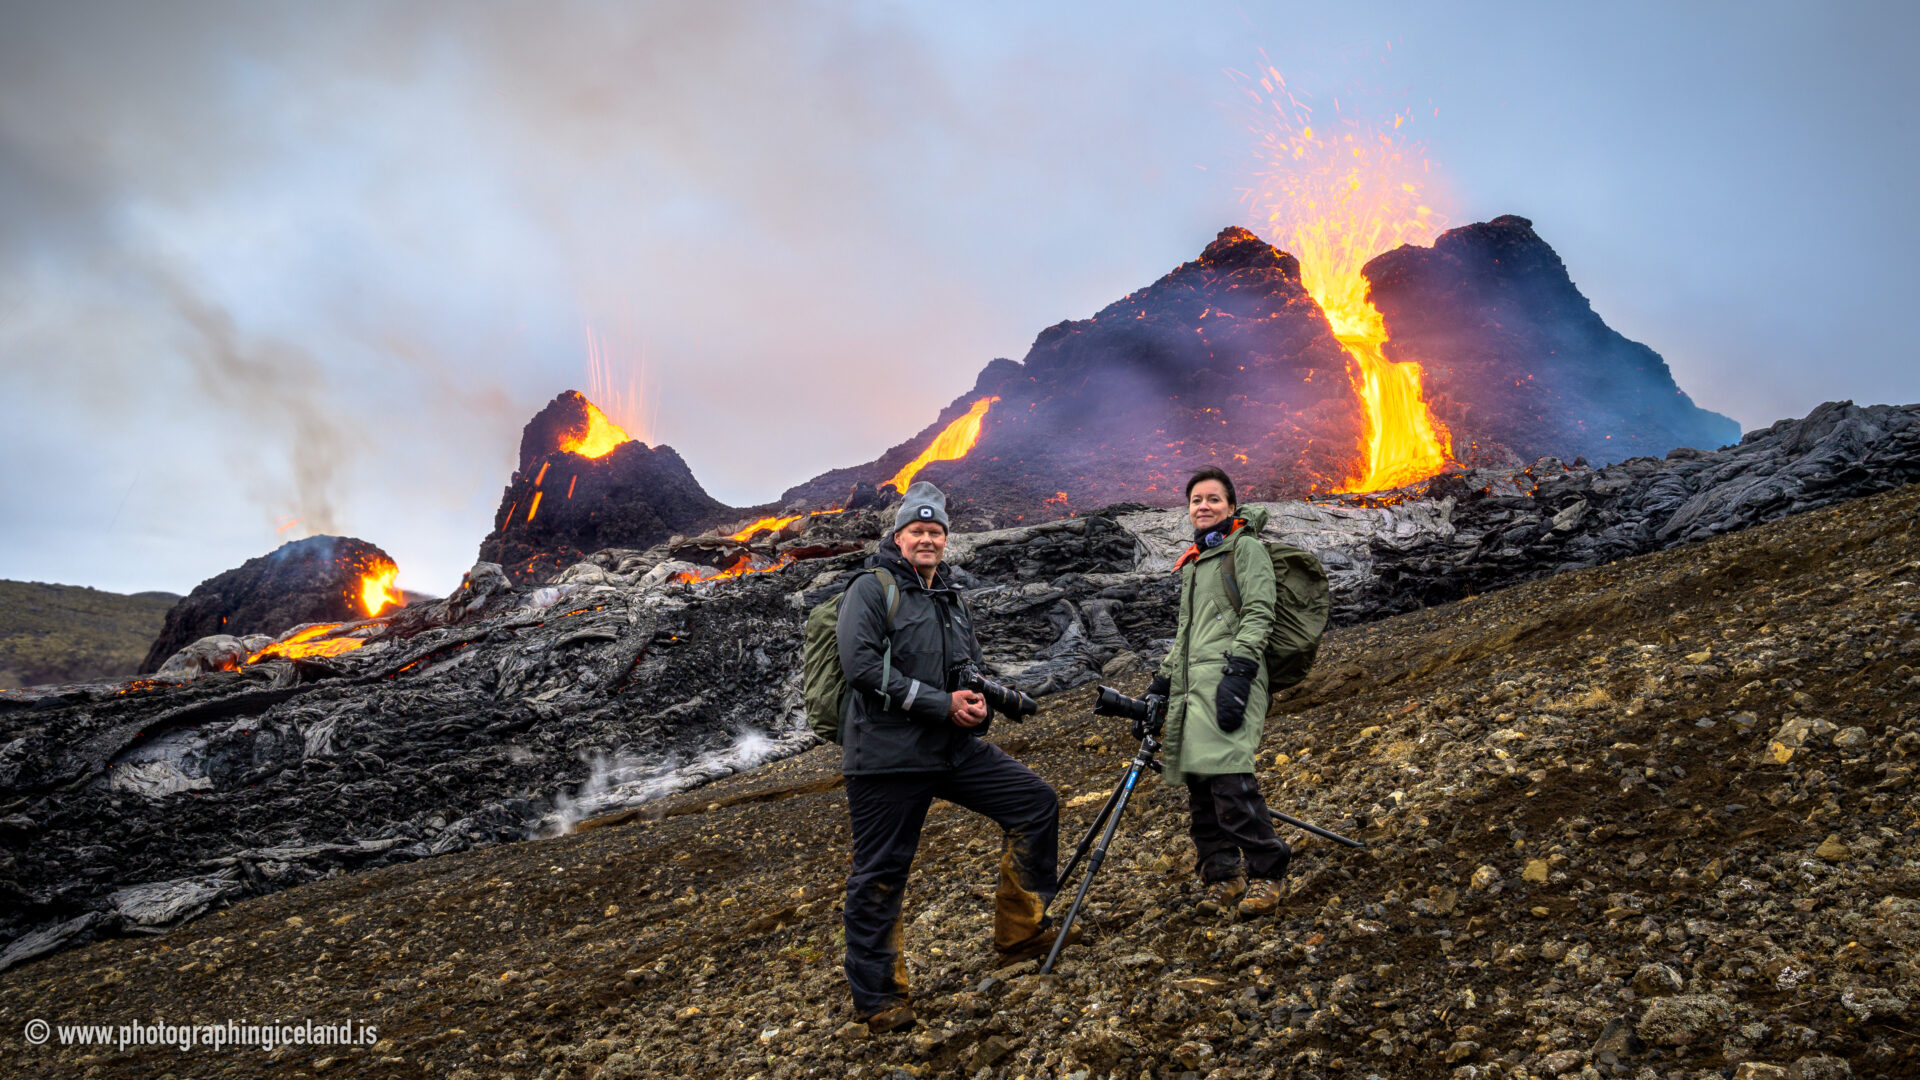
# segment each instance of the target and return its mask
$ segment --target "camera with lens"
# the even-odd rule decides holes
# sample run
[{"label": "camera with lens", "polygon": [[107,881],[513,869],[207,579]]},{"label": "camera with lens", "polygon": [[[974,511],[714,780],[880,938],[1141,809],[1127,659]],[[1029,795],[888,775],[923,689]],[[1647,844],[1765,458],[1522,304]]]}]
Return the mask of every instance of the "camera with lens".
[{"label": "camera with lens", "polygon": [[961,665],[957,670],[954,682],[956,689],[964,689],[980,693],[993,711],[1015,720],[1020,720],[1037,712],[1039,707],[1035,699],[1015,689],[1006,686],[986,677],[977,667],[970,663]]},{"label": "camera with lens", "polygon": [[1126,718],[1132,720],[1136,737],[1159,733],[1164,725],[1167,703],[1163,696],[1149,695],[1143,698],[1133,698],[1105,685],[1099,687],[1093,711],[1096,715]]}]

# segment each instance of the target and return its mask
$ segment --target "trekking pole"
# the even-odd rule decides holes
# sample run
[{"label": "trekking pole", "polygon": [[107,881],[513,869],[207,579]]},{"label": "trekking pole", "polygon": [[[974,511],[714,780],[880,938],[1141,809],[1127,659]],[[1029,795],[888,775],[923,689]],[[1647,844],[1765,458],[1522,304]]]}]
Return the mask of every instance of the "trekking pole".
[{"label": "trekking pole", "polygon": [[1361,849],[1366,846],[1363,842],[1357,841],[1342,835],[1275,810],[1269,807],[1268,811],[1272,818],[1279,822],[1294,826],[1318,836],[1331,840],[1351,848]]},{"label": "trekking pole", "polygon": [[1094,878],[1098,873],[1131,795],[1142,773],[1148,769],[1158,772],[1163,768],[1156,758],[1161,746],[1156,732],[1150,732],[1143,738],[1139,749],[1116,788],[1082,841],[1059,883],[1064,884],[1087,850],[1089,843],[1105,823],[1097,845],[1092,848],[1086,872],[1079,885],[1074,899],[1058,928],[1051,951],[1039,970],[1040,975],[1049,973],[1064,946]]}]

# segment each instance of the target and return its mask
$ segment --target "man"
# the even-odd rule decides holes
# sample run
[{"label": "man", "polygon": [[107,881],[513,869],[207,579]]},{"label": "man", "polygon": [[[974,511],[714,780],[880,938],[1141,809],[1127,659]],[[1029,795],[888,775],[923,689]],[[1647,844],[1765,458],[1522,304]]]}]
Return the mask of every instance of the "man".
[{"label": "man", "polygon": [[944,493],[925,481],[912,484],[895,516],[895,530],[866,565],[888,574],[898,595],[890,618],[887,586],[878,573],[862,572],[839,603],[836,637],[841,663],[852,689],[842,722],[843,766],[854,848],[845,901],[846,972],[857,1012],[874,1033],[907,1029],[915,1023],[902,947],[901,912],[907,878],[930,803],[936,796],[987,816],[1005,830],[995,909],[994,947],[1009,961],[1048,952],[1055,934],[1042,912],[1056,890],[1058,797],[1033,771],[981,737],[988,727],[988,704],[978,692],[957,688],[956,675],[967,665],[981,663],[981,648],[959,590],[940,573],[949,524]]}]

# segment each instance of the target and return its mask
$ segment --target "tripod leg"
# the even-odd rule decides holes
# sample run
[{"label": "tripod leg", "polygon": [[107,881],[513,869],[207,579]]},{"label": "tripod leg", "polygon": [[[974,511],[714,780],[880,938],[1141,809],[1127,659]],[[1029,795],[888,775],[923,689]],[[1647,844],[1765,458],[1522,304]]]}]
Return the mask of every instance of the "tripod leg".
[{"label": "tripod leg", "polygon": [[1145,753],[1136,758],[1115,794],[1112,812],[1108,817],[1104,831],[1088,862],[1088,869],[1079,886],[1073,902],[1057,930],[1053,946],[1046,960],[1039,969],[1040,974],[1049,973],[1063,947],[1092,882],[1099,870],[1119,823],[1134,786],[1145,766]]},{"label": "tripod leg", "polygon": [[1269,808],[1268,812],[1274,820],[1297,827],[1315,835],[1331,840],[1351,848],[1364,848],[1365,844],[1332,831]]},{"label": "tripod leg", "polygon": [[1113,812],[1131,773],[1131,766],[1129,772],[1123,775],[1099,813],[1090,825],[1065,869],[1059,873],[1056,884],[1056,889],[1070,879],[1080,861],[1087,853],[1095,837]]}]

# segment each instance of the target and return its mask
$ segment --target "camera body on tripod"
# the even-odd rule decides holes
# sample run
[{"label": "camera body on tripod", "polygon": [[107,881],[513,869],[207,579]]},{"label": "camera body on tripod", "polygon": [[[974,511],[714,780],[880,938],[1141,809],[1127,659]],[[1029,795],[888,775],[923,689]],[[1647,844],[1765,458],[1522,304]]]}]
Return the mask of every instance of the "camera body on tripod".
[{"label": "camera body on tripod", "polygon": [[1166,697],[1158,695],[1148,695],[1142,698],[1133,698],[1103,684],[1099,688],[1093,711],[1095,715],[1124,718],[1133,720],[1136,735],[1159,734],[1164,727],[1167,705]]}]

